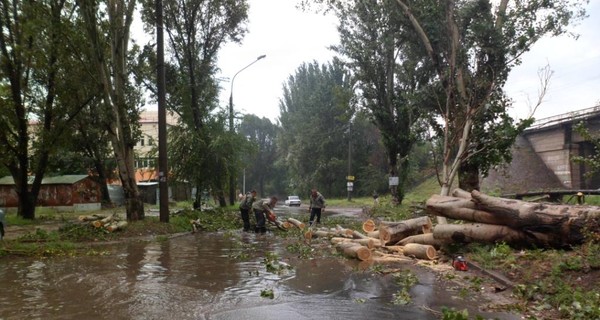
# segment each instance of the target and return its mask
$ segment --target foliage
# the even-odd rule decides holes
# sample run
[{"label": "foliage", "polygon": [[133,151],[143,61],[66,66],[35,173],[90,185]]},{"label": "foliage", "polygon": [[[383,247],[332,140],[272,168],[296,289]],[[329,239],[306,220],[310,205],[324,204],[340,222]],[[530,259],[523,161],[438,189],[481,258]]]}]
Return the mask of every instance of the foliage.
[{"label": "foliage", "polygon": [[315,62],[301,65],[297,70],[295,75],[291,76],[284,87],[283,97],[280,103],[280,121],[282,130],[279,136],[278,145],[284,164],[288,169],[289,181],[288,192],[299,194],[307,194],[311,188],[316,187],[327,197],[341,196],[346,190],[346,178],[348,171],[348,134],[353,111],[349,106],[353,94],[350,76],[339,60],[335,59],[330,64],[320,66]]},{"label": "foliage", "polygon": [[[442,307],[442,319],[445,320],[470,320],[469,313],[466,309],[464,309],[460,311],[456,310],[453,308]],[[477,315],[475,319],[479,320],[482,319],[480,320],[486,319],[481,316]]]},{"label": "foliage", "polygon": [[590,155],[586,156],[572,156],[572,160],[578,163],[584,164],[588,169],[585,174],[585,178],[589,178],[600,173],[600,136],[592,133],[587,126],[585,122],[580,122],[573,128],[576,132],[580,134],[584,141],[591,144],[593,147],[593,151]]},{"label": "foliage", "polygon": [[409,155],[419,133],[421,112],[427,107],[418,93],[426,78],[427,70],[410,58],[412,54],[405,46],[407,39],[400,29],[400,21],[404,17],[396,4],[390,1],[351,1],[346,3],[338,2],[332,6],[340,20],[340,45],[335,47],[336,51],[349,59],[348,64],[352,70],[361,94],[360,104],[370,112],[370,117],[380,131],[383,144],[387,153],[389,176],[399,177],[399,186],[391,188],[392,198],[400,204],[405,196],[405,187],[410,167]]},{"label": "foliage", "polygon": [[[0,70],[1,83],[0,92],[0,141],[4,147],[0,159],[2,166],[8,168],[15,182],[19,199],[19,214],[27,219],[34,219],[36,203],[42,180],[46,172],[50,158],[57,153],[59,148],[68,137],[71,122],[94,94],[90,92],[91,77],[85,72],[87,60],[80,58],[84,51],[76,19],[73,18],[74,1],[52,1],[38,2],[4,1],[0,4],[0,11],[2,16],[0,38],[2,64]],[[35,177],[30,182],[29,174]]]},{"label": "foliage", "polygon": [[393,295],[393,304],[400,305],[406,305],[410,303],[411,299],[409,291],[414,285],[418,284],[418,279],[416,275],[412,271],[408,270],[404,270],[393,274],[394,280],[395,283],[401,286],[401,290]]},{"label": "foliage", "polygon": [[[225,206],[224,195],[228,178],[235,176],[242,166],[241,156],[247,151],[243,146],[245,140],[234,133],[234,127],[225,132],[225,113],[214,112],[218,104],[219,85],[216,76],[217,68],[216,64],[219,50],[227,41],[240,42],[246,32],[245,25],[247,18],[248,5],[246,1],[213,0],[209,1],[191,0],[173,0],[164,2],[164,29],[167,35],[165,62],[166,92],[167,108],[179,116],[181,123],[170,131],[169,163],[176,169],[174,179],[191,181],[198,190],[211,189],[222,198],[221,205]],[[150,43],[142,49],[138,58],[137,68],[138,72],[137,81],[143,84],[156,96],[155,77],[156,58],[154,44]],[[152,29],[155,25],[155,1],[145,0],[142,4],[142,18],[147,29]]]},{"label": "foliage", "polygon": [[260,291],[260,296],[264,298],[274,299],[274,293],[273,289],[265,289]]},{"label": "foliage", "polygon": [[285,263],[279,261],[279,258],[277,254],[271,252],[267,252],[263,260],[263,264],[264,264],[267,272],[273,273],[278,275],[282,275],[288,273],[289,270],[293,269],[293,267]]},{"label": "foliage", "polygon": [[258,191],[258,194],[265,196],[272,194],[282,193],[285,189],[282,185],[284,178],[276,164],[277,156],[276,140],[280,129],[267,118],[259,118],[254,115],[244,115],[239,130],[240,135],[246,139],[244,148],[239,148],[243,151],[242,158],[246,181],[252,181],[252,184],[247,183],[246,192],[253,189]]}]

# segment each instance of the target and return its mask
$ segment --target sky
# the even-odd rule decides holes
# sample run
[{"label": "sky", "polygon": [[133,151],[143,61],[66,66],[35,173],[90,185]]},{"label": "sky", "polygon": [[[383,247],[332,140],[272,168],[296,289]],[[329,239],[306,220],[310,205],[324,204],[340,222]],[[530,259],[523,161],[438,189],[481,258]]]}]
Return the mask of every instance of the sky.
[{"label": "sky", "polygon": [[[336,17],[315,13],[303,12],[295,7],[297,0],[249,0],[250,9],[247,35],[241,44],[228,44],[222,48],[218,58],[221,71],[218,77],[222,79],[221,105],[227,106],[232,95],[235,113],[253,114],[276,121],[279,116],[279,101],[282,96],[283,86],[302,64],[315,61],[321,64],[329,63],[335,54],[327,48],[339,42]],[[531,50],[523,55],[521,64],[511,71],[505,90],[514,102],[509,112],[514,118],[525,118],[531,114],[531,108],[537,100],[540,87],[538,70],[547,65],[553,70],[547,94],[533,116],[538,119],[596,106],[600,104],[600,31],[600,1],[592,0],[587,8],[589,17],[569,30],[579,35],[578,39],[564,35],[557,38],[544,38],[537,42]],[[231,80],[236,73],[252,63],[249,67],[238,73],[232,85]],[[267,55],[263,60],[255,61],[260,55]]]}]

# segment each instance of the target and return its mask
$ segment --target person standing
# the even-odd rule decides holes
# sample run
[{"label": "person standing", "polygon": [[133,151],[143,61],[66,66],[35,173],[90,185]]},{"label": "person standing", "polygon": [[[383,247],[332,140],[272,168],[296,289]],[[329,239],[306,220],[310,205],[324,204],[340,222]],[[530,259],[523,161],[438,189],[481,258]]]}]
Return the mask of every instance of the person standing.
[{"label": "person standing", "polygon": [[239,207],[240,212],[243,223],[243,231],[245,232],[250,231],[250,223],[249,212],[252,207],[252,205],[256,200],[256,194],[257,194],[256,190],[249,191],[246,195],[242,196]]},{"label": "person standing", "polygon": [[309,225],[311,227],[316,217],[316,223],[320,225],[321,214],[324,209],[326,205],[326,201],[322,194],[314,188],[311,190],[309,210],[310,214]]},{"label": "person standing", "polygon": [[379,196],[377,192],[375,191],[373,192],[374,206],[378,206],[379,204],[379,199],[378,201]]},{"label": "person standing", "polygon": [[256,224],[255,231],[257,233],[266,233],[266,215],[270,215],[270,216],[274,217],[272,210],[275,206],[278,200],[276,196],[272,196],[269,200],[263,200],[263,199],[255,201],[252,205],[252,208],[254,212],[256,220]]}]

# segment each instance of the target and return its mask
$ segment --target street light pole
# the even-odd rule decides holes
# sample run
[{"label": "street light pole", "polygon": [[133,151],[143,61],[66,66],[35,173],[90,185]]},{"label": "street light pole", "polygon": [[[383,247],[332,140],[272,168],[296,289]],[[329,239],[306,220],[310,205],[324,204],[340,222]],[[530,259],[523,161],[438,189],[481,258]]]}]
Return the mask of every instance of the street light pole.
[{"label": "street light pole", "polygon": [[[234,81],[237,75],[244,70],[260,60],[266,57],[266,55],[262,55],[257,57],[257,59],[253,61],[249,64],[235,73],[231,81],[231,85],[229,103],[229,129],[232,134],[234,131],[234,123],[233,100],[233,87]],[[229,197],[230,203],[232,206],[235,202],[235,189],[234,191],[235,183],[235,177],[232,171],[230,175],[229,186]]]}]

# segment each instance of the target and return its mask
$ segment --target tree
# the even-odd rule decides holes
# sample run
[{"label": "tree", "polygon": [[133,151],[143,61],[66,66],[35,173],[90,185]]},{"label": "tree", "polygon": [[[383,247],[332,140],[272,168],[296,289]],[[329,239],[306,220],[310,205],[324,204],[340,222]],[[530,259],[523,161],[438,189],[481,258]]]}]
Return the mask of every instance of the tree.
[{"label": "tree", "polygon": [[138,106],[139,100],[139,93],[134,89],[129,80],[129,52],[130,29],[136,2],[135,0],[127,0],[107,1],[100,6],[100,1],[80,0],[78,4],[80,8],[80,13],[87,33],[90,52],[90,63],[95,69],[94,77],[102,89],[101,93],[103,110],[99,110],[99,115],[104,117],[102,122],[106,125],[113,150],[124,194],[127,219],[133,221],[144,219],[144,208],[135,176],[134,157],[134,148],[138,134],[139,114]]},{"label": "tree", "polygon": [[276,174],[278,171],[275,165],[277,157],[277,149],[276,140],[279,129],[276,125],[272,124],[268,118],[259,118],[254,115],[245,115],[240,125],[240,135],[246,138],[248,145],[244,148],[244,152],[242,157],[245,168],[246,181],[250,182],[250,185],[258,187],[258,193],[263,196],[277,192],[275,186],[275,181],[280,177]]},{"label": "tree", "polygon": [[402,14],[395,4],[388,1],[359,1],[339,2],[333,6],[340,20],[340,45],[335,49],[350,60],[348,64],[357,80],[364,106],[371,112],[372,119],[381,132],[382,140],[386,150],[388,159],[389,177],[398,177],[398,185],[389,186],[395,203],[401,203],[404,197],[405,185],[409,175],[410,164],[409,155],[418,135],[418,127],[420,115],[424,107],[419,104],[417,93],[427,81],[427,70],[410,57],[411,51],[404,45],[409,40],[401,28]]},{"label": "tree", "polygon": [[481,150],[477,144],[473,147],[473,128],[478,126],[482,129],[486,128],[484,121],[490,121],[490,117],[483,116],[492,99],[501,97],[496,94],[503,86],[511,69],[520,62],[519,57],[544,35],[559,35],[565,32],[569,23],[584,16],[582,5],[588,1],[537,1],[517,2],[502,0],[495,5],[493,1],[485,0],[464,1],[446,0],[441,2],[433,1],[419,1],[395,0],[410,22],[405,28],[409,28],[418,35],[420,47],[427,63],[431,64],[436,73],[435,81],[438,87],[436,94],[441,90],[444,94],[438,104],[442,121],[443,144],[441,184],[441,195],[447,195],[454,179],[462,165],[477,154],[468,151]]},{"label": "tree", "polygon": [[330,64],[320,66],[315,62],[308,64],[302,64],[297,70],[295,75],[289,77],[288,81],[283,90],[283,97],[280,101],[280,121],[282,129],[278,144],[285,162],[290,177],[289,190],[296,193],[307,192],[314,186],[330,196],[338,196],[343,195],[346,189],[347,161],[347,134],[353,110],[350,106],[350,102],[353,95],[351,78],[338,59],[334,59]]},{"label": "tree", "polygon": [[[169,55],[166,59],[166,91],[169,110],[177,113],[182,121],[181,125],[189,130],[178,130],[179,134],[190,135],[187,139],[205,147],[218,143],[232,154],[219,153],[207,154],[204,149],[196,148],[194,152],[201,152],[198,156],[193,158],[201,161],[195,163],[213,163],[215,154],[225,157],[217,160],[225,166],[211,173],[227,177],[234,174],[241,166],[240,154],[235,144],[226,146],[220,143],[233,143],[244,141],[239,137],[225,137],[220,135],[231,135],[218,128],[214,128],[214,124],[221,123],[220,119],[214,119],[213,111],[217,108],[219,87],[215,77],[217,69],[216,64],[218,51],[228,41],[240,42],[246,31],[244,23],[247,19],[248,5],[246,1],[216,0],[168,0],[164,2],[165,31],[167,35]],[[140,57],[140,70],[146,70],[146,74],[140,74],[138,81],[145,81],[151,91],[156,93],[155,81],[146,81],[155,77],[155,56],[151,45],[146,45]],[[151,28],[155,25],[154,8],[154,1],[143,1],[142,17],[147,27]],[[221,184],[222,177],[210,180],[219,183],[210,185],[223,198],[226,184]],[[174,161],[187,161],[189,158],[175,158]],[[218,139],[218,141],[206,140],[202,142],[198,139]],[[191,167],[186,164],[177,164],[181,167]],[[209,132],[212,128],[218,131]]]},{"label": "tree", "polygon": [[[35,219],[35,208],[42,180],[46,171],[50,158],[68,131],[70,123],[85,105],[90,98],[85,86],[73,86],[71,74],[82,74],[76,71],[83,69],[83,65],[75,54],[78,50],[75,39],[77,29],[71,18],[73,5],[70,1],[57,0],[42,2],[0,1],[0,55],[2,62],[0,66],[0,75],[3,81],[0,90],[0,139],[5,149],[0,158],[11,174],[14,180],[19,201],[18,214],[27,219]],[[29,176],[31,172],[34,176],[30,184]]]},{"label": "tree", "polygon": [[[50,158],[48,166],[48,174],[58,175],[65,174],[90,174],[93,179],[100,185],[102,196],[102,203],[107,204],[111,203],[108,187],[108,179],[114,179],[117,177],[112,173],[115,167],[115,163],[111,155],[112,151],[110,147],[106,126],[102,125],[91,125],[94,124],[99,124],[97,111],[101,106],[101,100],[95,99],[85,107],[71,123],[71,129],[67,139],[62,139],[60,146],[57,146],[57,151]],[[86,71],[85,75],[90,75]],[[79,82],[80,86],[84,82]]]}]

